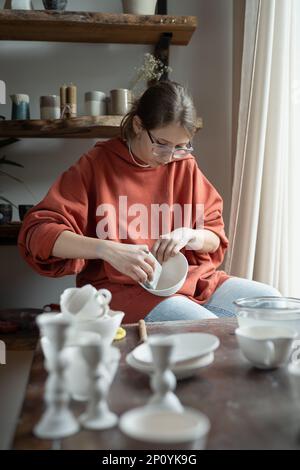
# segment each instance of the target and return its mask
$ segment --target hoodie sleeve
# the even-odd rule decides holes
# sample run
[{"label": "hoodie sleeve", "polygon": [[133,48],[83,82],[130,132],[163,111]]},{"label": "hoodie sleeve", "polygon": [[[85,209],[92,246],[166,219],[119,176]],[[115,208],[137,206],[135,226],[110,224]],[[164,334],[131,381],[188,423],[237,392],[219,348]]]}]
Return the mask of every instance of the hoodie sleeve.
[{"label": "hoodie sleeve", "polygon": [[[223,200],[219,193],[203,174],[199,168],[195,160],[192,171],[193,197],[193,229],[200,228],[209,230],[215,233],[220,238],[220,244],[217,250],[213,253],[201,253],[200,251],[192,250],[186,250],[186,254],[190,259],[191,264],[201,264],[205,262],[211,265],[211,269],[215,269],[221,265],[224,259],[229,242],[225,234],[223,216]],[[198,217],[195,208],[197,204],[202,204],[202,212],[201,221]]]},{"label": "hoodie sleeve", "polygon": [[58,177],[44,198],[26,214],[18,238],[18,245],[21,255],[30,266],[41,275],[52,277],[59,277],[78,273],[84,268],[86,261],[82,259],[66,259],[55,257],[51,255],[54,244],[59,235],[66,230],[81,235],[87,235],[88,230],[90,201],[89,197],[91,193],[92,180],[91,161],[85,153],[76,163]]}]

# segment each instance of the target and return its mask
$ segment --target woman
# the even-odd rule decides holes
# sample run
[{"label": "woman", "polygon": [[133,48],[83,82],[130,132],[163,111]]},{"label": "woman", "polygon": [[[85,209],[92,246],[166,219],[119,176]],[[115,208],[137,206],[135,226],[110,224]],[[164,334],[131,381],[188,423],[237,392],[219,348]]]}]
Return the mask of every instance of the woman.
[{"label": "woman", "polygon": [[[167,81],[156,84],[147,89],[122,122],[122,137],[98,143],[56,180],[42,201],[28,212],[22,226],[18,242],[22,257],[41,275],[56,277],[77,273],[76,282],[77,287],[90,283],[97,288],[108,288],[112,294],[111,309],[125,311],[125,322],[134,322],[141,318],[151,321],[209,318],[234,314],[233,300],[242,297],[261,295],[281,295],[276,289],[265,284],[231,276],[217,268],[221,265],[228,245],[222,216],[223,202],[220,195],[199,169],[193,156],[191,143],[195,130],[196,115],[192,100],[184,88],[176,83]],[[185,254],[189,264],[187,279],[178,293],[168,298],[155,296],[143,289],[138,282],[152,281],[154,266],[148,250],[162,263],[180,251]],[[178,226],[178,214],[183,216]]]}]

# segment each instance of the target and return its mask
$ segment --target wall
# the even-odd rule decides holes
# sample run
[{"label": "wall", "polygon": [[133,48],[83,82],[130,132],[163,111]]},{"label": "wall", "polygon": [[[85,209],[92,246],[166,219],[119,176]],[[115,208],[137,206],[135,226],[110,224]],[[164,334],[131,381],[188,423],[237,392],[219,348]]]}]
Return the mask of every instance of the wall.
[{"label": "wall", "polygon": [[[232,46],[233,0],[169,0],[169,14],[194,15],[198,17],[199,26],[188,47],[176,46],[171,47],[170,61],[173,71],[171,78],[188,86],[194,97],[198,113],[204,120],[204,128],[195,139],[196,154],[200,167],[224,198],[224,217],[227,230],[231,192],[231,119],[232,97]],[[83,92],[94,89],[100,89],[108,93],[111,88],[128,86],[134,67],[140,65],[144,53],[152,49],[141,45],[66,44],[33,42],[6,42],[0,42],[0,76],[7,84],[7,105],[0,105],[0,113],[9,119],[11,110],[9,95],[13,93],[28,93],[31,99],[31,118],[39,118],[39,95],[57,94],[62,83],[71,81],[77,84],[79,95],[79,113],[83,113]],[[54,180],[89,148],[94,145],[95,140],[26,139],[4,150],[7,156],[25,165],[25,169],[14,169],[14,175],[24,179],[35,196],[35,200],[24,187],[1,177],[1,191],[15,203],[36,203],[43,197]],[[13,246],[1,246],[0,251],[1,260],[0,281],[0,307],[40,307],[46,303],[58,301],[60,293],[67,287],[75,285],[74,275],[56,279],[39,276],[20,257],[17,248]],[[85,1],[69,0],[68,10],[121,12],[121,1],[89,0]],[[41,8],[42,1],[32,0],[36,9]],[[16,211],[13,220],[19,220]],[[1,0],[0,7],[5,3]]]}]

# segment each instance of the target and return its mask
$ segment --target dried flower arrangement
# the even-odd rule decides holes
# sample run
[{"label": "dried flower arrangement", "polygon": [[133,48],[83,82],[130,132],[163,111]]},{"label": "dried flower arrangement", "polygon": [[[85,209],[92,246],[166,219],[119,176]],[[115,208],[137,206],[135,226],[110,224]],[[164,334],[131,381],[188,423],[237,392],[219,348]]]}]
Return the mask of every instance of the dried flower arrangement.
[{"label": "dried flower arrangement", "polygon": [[130,83],[130,88],[133,92],[141,82],[146,82],[159,81],[164,74],[172,72],[172,68],[164,64],[160,59],[156,58],[153,54],[149,53],[144,53],[144,59],[143,63],[139,68],[135,67],[136,73]]}]

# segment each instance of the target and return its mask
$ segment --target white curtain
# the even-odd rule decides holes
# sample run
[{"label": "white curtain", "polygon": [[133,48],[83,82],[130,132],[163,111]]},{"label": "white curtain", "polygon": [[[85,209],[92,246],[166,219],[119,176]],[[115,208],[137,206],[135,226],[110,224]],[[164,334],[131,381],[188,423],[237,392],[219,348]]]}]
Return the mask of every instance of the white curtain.
[{"label": "white curtain", "polygon": [[300,0],[246,0],[245,26],[238,131],[229,233],[229,247],[226,259],[225,270],[230,274],[266,283],[278,288],[283,295],[300,297],[300,277],[298,273],[300,269],[300,209]]}]

